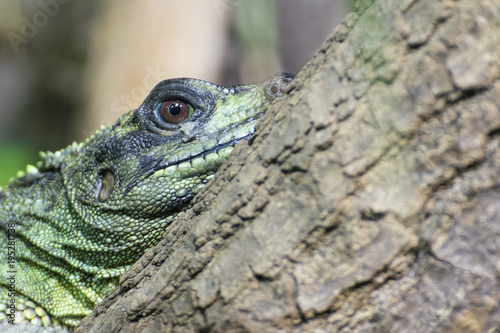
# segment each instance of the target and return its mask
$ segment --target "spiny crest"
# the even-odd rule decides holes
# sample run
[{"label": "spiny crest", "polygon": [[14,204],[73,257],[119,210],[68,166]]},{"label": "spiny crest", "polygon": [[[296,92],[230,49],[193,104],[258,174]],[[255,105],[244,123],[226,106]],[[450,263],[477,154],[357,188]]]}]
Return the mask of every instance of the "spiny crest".
[{"label": "spiny crest", "polygon": [[60,168],[62,162],[68,157],[76,154],[80,154],[87,145],[92,142],[102,134],[109,133],[110,126],[102,125],[98,130],[84,141],[80,143],[74,142],[70,145],[65,148],[55,152],[38,152],[42,160],[39,162],[37,164],[38,169],[56,169]]},{"label": "spiny crest", "polygon": [[94,140],[102,135],[107,135],[111,126],[104,126],[103,126],[83,142],[79,143],[75,142],[65,148],[55,152],[39,152],[42,161],[37,162],[36,166],[31,165],[27,165],[26,170],[19,170],[16,175],[16,177],[12,177],[9,181],[9,185],[10,185],[17,180],[26,176],[33,177],[37,177],[40,171],[60,168],[62,163],[68,158],[74,157],[75,155],[80,154],[87,145],[91,144]]}]

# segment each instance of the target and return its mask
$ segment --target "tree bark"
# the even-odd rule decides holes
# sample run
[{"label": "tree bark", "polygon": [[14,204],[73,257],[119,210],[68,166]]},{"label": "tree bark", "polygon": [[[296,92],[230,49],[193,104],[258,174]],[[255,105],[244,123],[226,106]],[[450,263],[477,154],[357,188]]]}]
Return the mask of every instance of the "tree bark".
[{"label": "tree bark", "polygon": [[287,98],[273,104],[259,124],[254,139],[238,144],[233,154],[191,209],[169,227],[162,242],[150,250],[122,277],[120,287],[82,321],[76,332],[495,332],[500,332],[500,33],[500,2],[485,0],[366,0],[358,2],[356,12],[348,15],[291,85]]}]

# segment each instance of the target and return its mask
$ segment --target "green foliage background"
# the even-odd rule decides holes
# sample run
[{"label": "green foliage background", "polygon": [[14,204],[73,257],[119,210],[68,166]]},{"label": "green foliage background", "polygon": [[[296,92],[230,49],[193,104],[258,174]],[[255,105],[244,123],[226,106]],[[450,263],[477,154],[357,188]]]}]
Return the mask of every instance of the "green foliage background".
[{"label": "green foliage background", "polygon": [[0,146],[0,159],[3,161],[0,164],[0,186],[4,186],[8,184],[10,178],[15,177],[19,170],[26,171],[26,165],[29,164],[36,165],[36,163],[39,159],[38,152],[28,146],[17,144],[10,144],[2,143]]}]

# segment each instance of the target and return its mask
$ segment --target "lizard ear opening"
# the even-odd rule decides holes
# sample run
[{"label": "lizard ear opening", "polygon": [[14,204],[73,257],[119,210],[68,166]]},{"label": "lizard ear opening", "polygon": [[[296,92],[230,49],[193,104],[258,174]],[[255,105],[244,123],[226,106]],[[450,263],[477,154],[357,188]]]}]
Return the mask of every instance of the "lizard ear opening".
[{"label": "lizard ear opening", "polygon": [[105,202],[108,200],[112,193],[115,185],[115,178],[111,171],[109,170],[104,170],[101,174],[101,188],[98,197],[99,202]]}]

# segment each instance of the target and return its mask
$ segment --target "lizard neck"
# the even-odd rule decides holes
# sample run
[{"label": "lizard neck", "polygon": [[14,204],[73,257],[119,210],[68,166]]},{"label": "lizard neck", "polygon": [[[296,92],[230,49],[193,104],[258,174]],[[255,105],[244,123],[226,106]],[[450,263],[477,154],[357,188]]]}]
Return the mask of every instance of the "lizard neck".
[{"label": "lizard neck", "polygon": [[73,237],[68,234],[71,223],[59,216],[67,216],[67,220],[75,218],[62,185],[63,181],[60,172],[52,171],[22,178],[16,186],[8,187],[0,196],[0,247],[7,250],[8,257],[0,266],[0,276],[7,277],[0,280],[0,298],[9,303],[11,299],[17,301],[16,307],[22,311],[24,301],[28,300],[43,308],[46,313],[59,319],[63,324],[74,325],[92,310],[98,302],[117,285],[119,277],[130,265],[126,264],[108,270],[102,268],[96,276],[92,263],[84,265],[85,258],[92,259],[92,254],[80,251],[72,246]]}]

